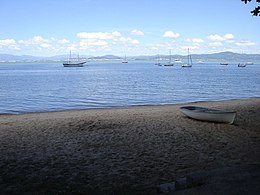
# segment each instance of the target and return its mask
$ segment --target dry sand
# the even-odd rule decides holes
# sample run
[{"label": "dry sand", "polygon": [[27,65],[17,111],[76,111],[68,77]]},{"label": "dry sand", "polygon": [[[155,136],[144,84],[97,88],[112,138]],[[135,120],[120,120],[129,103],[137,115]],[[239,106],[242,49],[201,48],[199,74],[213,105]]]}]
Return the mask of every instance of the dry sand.
[{"label": "dry sand", "polygon": [[237,110],[237,116],[233,125],[203,122],[190,119],[181,114],[179,110],[180,105],[150,106],[141,106],[125,108],[101,109],[44,113],[37,113],[17,115],[0,115],[0,194],[28,193],[49,194],[69,194],[73,193],[92,194],[156,194],[155,187],[160,184],[169,182],[195,171],[208,170],[229,166],[238,165],[256,164],[260,162],[260,98],[253,99],[211,102],[192,103],[192,105],[205,106],[211,108]]}]

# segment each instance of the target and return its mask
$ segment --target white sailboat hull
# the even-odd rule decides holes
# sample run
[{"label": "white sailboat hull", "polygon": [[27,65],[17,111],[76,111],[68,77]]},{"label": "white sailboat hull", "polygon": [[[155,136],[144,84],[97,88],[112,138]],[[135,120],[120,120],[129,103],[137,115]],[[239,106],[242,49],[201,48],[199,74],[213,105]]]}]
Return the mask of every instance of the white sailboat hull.
[{"label": "white sailboat hull", "polygon": [[201,107],[191,106],[185,106],[180,108],[180,111],[184,114],[189,117],[197,120],[215,122],[232,124],[234,121],[236,115],[236,111],[218,110],[205,108]]},{"label": "white sailboat hull", "polygon": [[185,68],[186,67],[192,67],[192,65],[190,64],[184,64],[181,66]]}]

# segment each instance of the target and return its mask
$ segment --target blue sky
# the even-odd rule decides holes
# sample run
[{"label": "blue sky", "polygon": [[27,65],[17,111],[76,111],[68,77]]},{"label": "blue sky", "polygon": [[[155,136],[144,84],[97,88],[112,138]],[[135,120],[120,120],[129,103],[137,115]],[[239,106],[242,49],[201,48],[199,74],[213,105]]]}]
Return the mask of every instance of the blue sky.
[{"label": "blue sky", "polygon": [[5,53],[19,55],[27,55],[48,56],[66,54],[70,51],[79,53],[83,55],[93,55],[95,56],[109,54],[120,55],[141,55],[168,54],[170,48],[173,54],[179,54],[186,55],[188,47],[192,53],[212,53],[224,51],[229,51],[241,53],[255,53],[260,54],[260,35],[259,31],[260,23],[260,17],[252,17],[250,11],[256,6],[260,5],[254,1],[246,5],[239,0],[217,0],[213,1],[205,0],[0,0],[0,53]]}]

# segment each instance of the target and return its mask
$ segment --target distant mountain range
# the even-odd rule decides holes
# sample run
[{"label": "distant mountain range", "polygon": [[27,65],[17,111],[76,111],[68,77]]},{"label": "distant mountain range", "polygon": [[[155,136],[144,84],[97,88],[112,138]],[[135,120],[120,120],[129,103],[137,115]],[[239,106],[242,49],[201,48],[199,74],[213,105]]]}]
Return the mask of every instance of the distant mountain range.
[{"label": "distant mountain range", "polygon": [[[59,55],[48,57],[39,56],[23,55],[18,55],[4,54],[0,54],[0,61],[61,61],[65,60],[69,58],[69,55]],[[89,56],[85,56],[81,55],[80,57],[82,57],[94,60],[98,60],[107,59],[113,60],[118,59],[122,59],[122,57],[117,56],[113,55],[95,56],[97,57]],[[70,56],[73,58],[74,58],[78,57],[75,55]]]},{"label": "distant mountain range", "polygon": [[[193,61],[198,62],[252,62],[260,62],[260,54],[242,54],[230,52],[219,52],[221,53],[205,54],[192,54],[192,57]],[[4,54],[0,54],[0,62],[17,61],[62,61],[69,58],[69,55],[60,55],[48,57],[37,56],[23,55],[20,56],[16,55]],[[119,60],[123,58],[123,57],[112,55],[105,55],[103,56],[80,56],[83,57],[87,58],[90,60]],[[128,56],[129,61],[130,60],[154,60],[158,59],[158,55],[150,55],[145,56]],[[185,61],[187,57],[186,55],[171,55],[172,59],[177,60]],[[166,59],[170,57],[167,55],[160,55],[159,57],[162,59]],[[75,57],[77,56],[72,56]]]}]

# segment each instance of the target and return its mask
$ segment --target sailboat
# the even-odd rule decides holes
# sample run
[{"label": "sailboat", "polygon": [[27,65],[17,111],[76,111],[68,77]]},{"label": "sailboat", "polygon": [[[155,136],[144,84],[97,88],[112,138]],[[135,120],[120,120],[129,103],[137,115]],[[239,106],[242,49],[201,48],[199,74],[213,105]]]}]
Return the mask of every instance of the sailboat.
[{"label": "sailboat", "polygon": [[161,62],[160,64],[160,58],[158,53],[157,62],[156,61],[155,65],[162,66]]},{"label": "sailboat", "polygon": [[246,67],[247,64],[245,63],[240,63],[239,62],[238,67]]},{"label": "sailboat", "polygon": [[128,63],[128,61],[126,57],[126,54],[124,58],[122,61],[122,63]]},{"label": "sailboat", "polygon": [[188,60],[187,63],[182,65],[182,67],[192,67],[192,60],[191,56],[189,52],[189,47],[188,49],[188,57],[187,55]]},{"label": "sailboat", "polygon": [[[239,62],[238,67],[246,67],[247,63],[240,63]],[[242,51],[242,56],[244,54]]]},{"label": "sailboat", "polygon": [[174,65],[171,61],[171,50],[169,50],[169,62],[163,65],[166,66],[173,66]]},{"label": "sailboat", "polygon": [[83,67],[83,63],[84,64],[86,63],[86,59],[84,58],[80,58],[78,53],[78,58],[72,58],[71,55],[71,50],[70,52],[70,58],[67,60],[63,62],[63,66],[66,67]]}]

